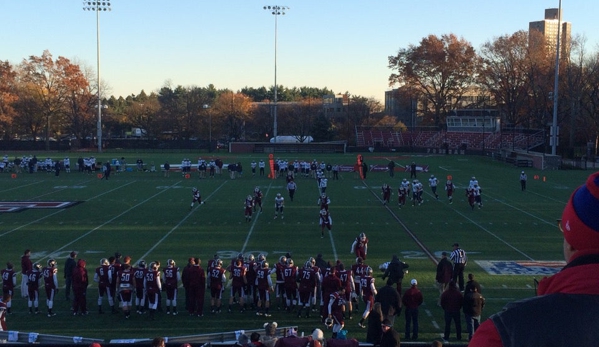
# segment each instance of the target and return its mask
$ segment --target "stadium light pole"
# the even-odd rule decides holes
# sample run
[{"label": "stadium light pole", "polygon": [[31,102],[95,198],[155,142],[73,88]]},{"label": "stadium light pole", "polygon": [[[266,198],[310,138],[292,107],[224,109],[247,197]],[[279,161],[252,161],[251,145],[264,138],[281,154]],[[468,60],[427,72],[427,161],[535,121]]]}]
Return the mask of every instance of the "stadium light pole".
[{"label": "stadium light pole", "polygon": [[83,11],[96,11],[96,20],[97,42],[97,96],[98,100],[97,109],[98,112],[97,117],[97,136],[98,152],[102,152],[102,106],[101,97],[100,74],[100,17],[99,15],[101,11],[111,11],[111,5],[110,1],[83,1]]},{"label": "stadium light pole", "polygon": [[207,113],[208,111],[209,119],[209,152],[212,152],[211,146],[212,138],[212,113],[208,110],[210,109],[210,105],[209,104],[205,104],[204,103],[203,108]]},{"label": "stadium light pole", "polygon": [[273,135],[274,143],[278,142],[277,141],[277,126],[278,128],[277,119],[278,94],[277,77],[277,19],[279,15],[285,15],[286,11],[290,9],[288,6],[272,5],[274,6],[264,6],[263,9],[269,11],[275,17],[275,21],[274,34],[275,32],[274,41],[274,105],[273,116],[274,120],[273,127]]}]

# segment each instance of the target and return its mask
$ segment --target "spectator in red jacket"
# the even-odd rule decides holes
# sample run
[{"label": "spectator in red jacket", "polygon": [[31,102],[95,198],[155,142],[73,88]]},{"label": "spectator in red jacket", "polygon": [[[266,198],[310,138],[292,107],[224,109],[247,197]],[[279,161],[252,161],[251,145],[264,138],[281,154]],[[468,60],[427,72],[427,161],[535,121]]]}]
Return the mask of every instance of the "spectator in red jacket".
[{"label": "spectator in red jacket", "polygon": [[441,296],[441,306],[444,311],[445,326],[444,335],[444,342],[450,341],[449,340],[452,319],[455,324],[457,340],[461,340],[461,317],[460,313],[463,305],[463,296],[456,285],[455,281],[451,281],[448,287]]},{"label": "spectator in red jacket", "polygon": [[492,316],[480,325],[479,329],[475,332],[469,346],[476,347],[497,347],[510,345],[529,346],[597,346],[599,338],[599,275],[599,213],[599,171],[591,174],[584,185],[576,189],[567,203],[558,226],[563,235],[563,252],[567,265],[558,273],[539,282],[537,297],[508,304],[503,311]]},{"label": "spectator in red jacket", "polygon": [[[419,306],[423,303],[423,295],[416,285],[418,284],[416,279],[411,279],[411,287],[407,289],[402,298],[402,302],[405,308],[405,340],[409,340],[411,336],[412,340],[417,340],[419,327],[418,322],[418,310]],[[410,328],[412,328],[412,334],[410,337]]]},{"label": "spectator in red jacket", "polygon": [[74,296],[73,307],[73,315],[82,314],[80,315],[88,314],[86,303],[86,293],[88,285],[89,285],[88,272],[86,268],[86,262],[84,259],[80,259],[77,263],[77,267],[73,270],[72,281],[73,292]]}]

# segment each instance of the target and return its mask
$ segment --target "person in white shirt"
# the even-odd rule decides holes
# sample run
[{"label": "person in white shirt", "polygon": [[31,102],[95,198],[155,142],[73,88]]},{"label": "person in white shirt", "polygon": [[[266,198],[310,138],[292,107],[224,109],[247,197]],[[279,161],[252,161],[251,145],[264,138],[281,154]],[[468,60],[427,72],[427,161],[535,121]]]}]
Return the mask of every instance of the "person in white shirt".
[{"label": "person in white shirt", "polygon": [[275,215],[274,219],[277,219],[280,212],[281,216],[281,219],[284,219],[284,199],[279,192],[276,196],[275,199]]},{"label": "person in white shirt", "polygon": [[436,191],[437,191],[438,179],[433,175],[431,175],[431,177],[429,180],[429,186],[438,201],[439,197]]},{"label": "person in white shirt", "polygon": [[320,181],[319,185],[321,192],[321,194],[323,194],[325,193],[327,188],[328,180],[328,179],[324,177],[320,179]]}]

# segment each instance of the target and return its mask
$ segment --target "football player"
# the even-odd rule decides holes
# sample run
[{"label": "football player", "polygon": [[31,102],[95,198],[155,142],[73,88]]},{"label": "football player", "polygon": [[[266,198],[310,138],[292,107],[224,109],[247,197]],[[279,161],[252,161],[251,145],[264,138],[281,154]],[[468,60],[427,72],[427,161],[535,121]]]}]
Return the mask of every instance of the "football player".
[{"label": "football player", "polygon": [[383,203],[384,205],[388,204],[390,199],[391,193],[391,188],[388,184],[384,183],[382,186],[381,190],[382,190]]},{"label": "football player", "polygon": [[474,184],[473,189],[473,191],[475,203],[478,207],[479,209],[483,207],[482,201],[482,197],[481,195],[482,191],[481,187],[477,184]]},{"label": "football player", "polygon": [[[117,284],[116,284],[118,276],[118,272],[120,271],[122,265],[120,261],[122,254],[118,252],[116,252],[114,257],[109,257],[109,263],[108,274],[110,285],[110,294],[113,298],[113,302],[117,297]],[[113,304],[110,311],[114,314],[118,313],[118,312]]]},{"label": "football player", "polygon": [[455,185],[453,184],[451,179],[448,179],[445,186],[445,190],[447,194],[447,198],[448,198],[450,204],[454,203],[453,202],[453,193],[455,189]]},{"label": "football player", "polygon": [[306,310],[306,318],[309,318],[310,314],[310,308],[311,302],[317,286],[318,281],[316,273],[312,267],[312,263],[309,261],[307,261],[302,269],[298,269],[299,291],[299,300],[297,318],[301,317],[302,310],[305,306]]},{"label": "football player", "polygon": [[268,262],[264,261],[261,264],[261,268],[256,270],[256,279],[255,283],[258,290],[258,295],[257,310],[256,315],[260,316],[263,315],[266,317],[270,317],[272,315],[269,313],[270,301],[270,294],[273,290],[273,286]]},{"label": "football player", "polygon": [[352,244],[351,248],[350,253],[355,253],[356,257],[360,257],[364,260],[366,259],[368,244],[368,239],[365,234],[366,233],[360,233],[358,237],[356,237],[356,238]]},{"label": "football player", "polygon": [[333,325],[332,329],[333,333],[332,338],[336,338],[338,333],[343,329],[344,325],[343,310],[346,304],[346,300],[344,299],[346,290],[345,287],[340,287],[342,288],[330,294],[327,307],[328,315],[327,315],[329,319],[333,319]]},{"label": "football player", "polygon": [[275,264],[275,268],[271,269],[270,273],[275,275],[276,280],[275,285],[275,291],[276,297],[279,302],[279,310],[286,305],[284,300],[285,294],[285,290],[284,283],[285,285],[284,272],[287,265],[287,257],[282,255],[279,259],[278,263]]},{"label": "football player", "polygon": [[376,296],[377,292],[375,285],[375,280],[373,276],[373,270],[371,267],[367,267],[365,271],[365,275],[361,276],[360,281],[361,288],[362,292],[362,298],[366,306],[364,311],[362,315],[362,318],[358,324],[358,327],[365,328],[364,322],[367,318],[374,304],[374,297]]},{"label": "football player", "polygon": [[247,283],[244,290],[246,297],[245,304],[250,303],[251,309],[255,308],[257,297],[257,291],[255,286],[256,272],[258,266],[256,262],[253,254],[249,254],[245,259],[244,266],[247,269],[246,276]]},{"label": "football player", "polygon": [[345,290],[343,299],[345,300],[346,306],[345,312],[348,312],[348,318],[351,319],[352,313],[352,305],[351,298],[352,294],[355,295],[355,286],[354,281],[351,270],[345,269],[344,264],[340,263],[338,266],[338,276],[341,281],[342,286]]},{"label": "football player", "polygon": [[323,278],[321,288],[321,313],[322,317],[327,316],[327,312],[331,295],[342,287],[341,280],[337,276],[335,267],[329,264],[329,268],[327,268],[327,272]]},{"label": "football player", "polygon": [[330,200],[327,196],[327,195],[323,193],[319,198],[317,202],[317,203],[320,207],[321,210],[324,209],[328,211]]},{"label": "football player", "polygon": [[332,225],[332,219],[329,213],[326,209],[321,209],[320,212],[319,223],[321,227],[321,238],[324,238],[324,231],[326,227],[330,232]]},{"label": "football player", "polygon": [[226,270],[223,266],[223,260],[217,259],[213,268],[209,269],[210,284],[211,296],[211,313],[220,313],[221,311],[222,294],[226,281],[226,276],[225,274]]},{"label": "football player", "polygon": [[280,212],[281,216],[281,219],[284,219],[284,199],[279,192],[276,196],[275,199],[275,215],[274,219],[277,219]]},{"label": "football player", "polygon": [[297,299],[298,295],[297,293],[298,289],[297,282],[297,273],[298,271],[297,266],[294,265],[294,261],[290,258],[288,258],[286,267],[283,270],[286,307],[287,312],[291,312],[293,308],[297,305]]},{"label": "football player", "polygon": [[43,268],[42,275],[44,280],[46,296],[47,296],[47,302],[46,300],[48,311],[47,316],[52,317],[56,315],[53,311],[53,303],[55,295],[58,291],[58,285],[57,274],[56,261],[53,259],[49,259],[47,262],[47,267]]},{"label": "football player", "polygon": [[478,185],[478,181],[475,176],[472,176],[470,181],[469,182],[469,187],[473,187],[474,185]]},{"label": "football player", "polygon": [[431,177],[429,180],[429,187],[430,187],[432,192],[435,196],[435,197],[438,201],[439,195],[438,197],[437,191],[438,179],[433,175],[431,175]]},{"label": "football player", "polygon": [[466,193],[468,204],[470,205],[471,209],[474,209],[475,203],[475,198],[474,187],[470,187],[466,188]]},{"label": "football player", "polygon": [[361,277],[365,275],[366,270],[368,267],[364,262],[363,258],[357,257],[355,262],[356,263],[352,265],[351,270],[354,281],[354,286],[356,295],[354,297],[355,308],[357,312],[359,309],[359,304],[357,298],[362,297],[361,278]]},{"label": "football player", "polygon": [[255,212],[258,205],[260,208],[260,212],[262,212],[262,202],[263,194],[258,186],[257,185],[254,189],[254,212]]},{"label": "football player", "polygon": [[145,275],[144,282],[144,288],[147,294],[148,300],[148,306],[150,314],[150,318],[154,320],[155,311],[157,310],[160,292],[162,289],[162,285],[160,280],[159,265],[155,262],[151,262],[148,270]]},{"label": "football player", "polygon": [[[17,276],[14,270],[14,266],[11,262],[7,262],[6,269],[3,269],[0,273],[1,278],[2,276],[2,289],[3,295],[8,295],[12,298],[14,290],[17,284]],[[6,302],[6,307],[7,313],[11,314],[11,306],[12,301]]]},{"label": "football player", "polygon": [[254,200],[252,196],[250,195],[248,195],[245,200],[244,203],[244,213],[246,221],[246,222],[250,222],[252,217],[252,214],[254,206]]},{"label": "football player", "polygon": [[204,203],[201,198],[201,195],[199,191],[196,187],[193,187],[192,190],[192,198],[193,196],[192,202],[190,208],[190,212],[194,206],[194,205],[197,201],[199,205],[203,205]]},{"label": "football player", "polygon": [[238,299],[241,309],[239,310],[243,313],[245,310],[245,290],[247,283],[247,273],[248,271],[243,262],[243,255],[242,258],[237,258],[231,269],[230,273],[231,283],[230,295],[228,307],[228,312],[231,313],[232,311],[232,305],[236,298]]},{"label": "football player", "polygon": [[31,270],[27,274],[28,300],[29,313],[32,314],[33,312],[33,308],[35,308],[35,314],[39,314],[39,308],[38,310],[39,300],[39,282],[42,277],[41,269],[43,269],[39,263],[34,263]]},{"label": "football player", "polygon": [[118,292],[118,296],[120,300],[120,305],[127,320],[130,316],[130,311],[132,306],[133,298],[133,291],[136,286],[136,279],[132,270],[130,264],[123,264],[117,275],[116,285]]},{"label": "football player", "polygon": [[146,295],[145,291],[144,286],[145,275],[147,271],[146,267],[146,263],[144,260],[140,260],[137,265],[137,267],[133,268],[133,275],[135,278],[135,289],[136,295],[135,302],[137,309],[137,314],[143,314],[145,307]]},{"label": "football player", "polygon": [[110,266],[109,260],[106,258],[102,258],[100,262],[100,266],[95,269],[94,281],[98,283],[98,297],[97,302],[99,315],[104,313],[102,309],[103,298],[105,295],[107,296],[109,305],[114,309],[114,299],[110,290],[109,268]]},{"label": "football player", "polygon": [[407,194],[408,196],[408,190],[402,183],[398,189],[398,204],[400,209],[405,205]]},{"label": "football player", "polygon": [[163,278],[166,289],[166,313],[170,315],[172,307],[172,314],[177,316],[177,302],[178,284],[181,280],[181,274],[178,267],[173,259],[167,259],[167,266],[164,270],[163,274]]}]

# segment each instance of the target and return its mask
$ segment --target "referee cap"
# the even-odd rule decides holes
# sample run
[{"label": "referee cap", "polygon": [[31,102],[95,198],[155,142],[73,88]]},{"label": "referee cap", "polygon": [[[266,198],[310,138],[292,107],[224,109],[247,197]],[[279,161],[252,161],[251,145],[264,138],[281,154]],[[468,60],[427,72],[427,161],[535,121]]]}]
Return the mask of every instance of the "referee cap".
[{"label": "referee cap", "polygon": [[459,247],[459,242],[458,244],[457,242],[453,244],[453,246],[458,247]]}]

